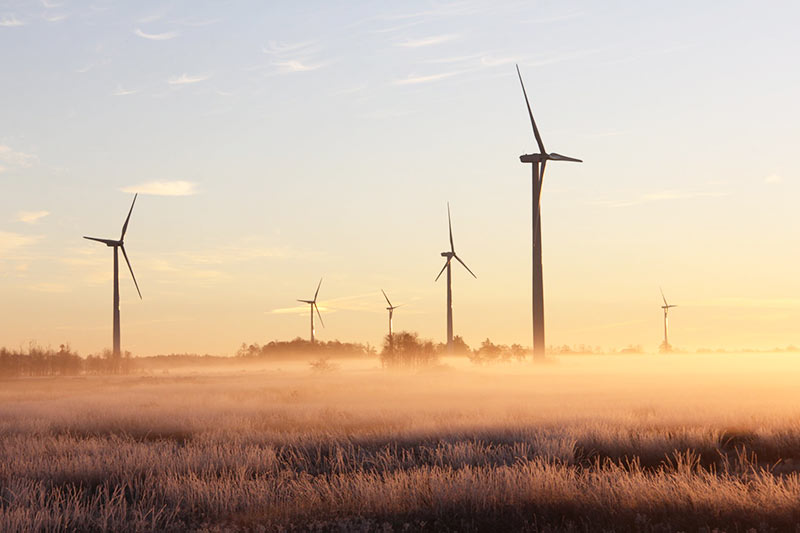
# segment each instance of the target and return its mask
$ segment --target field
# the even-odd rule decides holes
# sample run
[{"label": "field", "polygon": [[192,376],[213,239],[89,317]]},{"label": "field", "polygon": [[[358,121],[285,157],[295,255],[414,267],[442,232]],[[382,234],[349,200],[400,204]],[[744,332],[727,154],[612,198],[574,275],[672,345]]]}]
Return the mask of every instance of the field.
[{"label": "field", "polygon": [[424,371],[388,372],[369,361],[344,361],[316,369],[304,363],[171,369],[128,376],[29,378],[0,381],[0,531],[460,531],[800,531],[800,354],[565,356],[548,364],[508,363],[484,368],[454,359]]}]

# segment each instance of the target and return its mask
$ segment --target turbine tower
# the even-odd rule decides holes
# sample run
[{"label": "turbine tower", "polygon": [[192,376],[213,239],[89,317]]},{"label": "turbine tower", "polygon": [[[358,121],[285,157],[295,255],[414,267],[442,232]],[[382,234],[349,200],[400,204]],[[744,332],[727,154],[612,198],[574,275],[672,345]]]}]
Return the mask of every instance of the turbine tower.
[{"label": "turbine tower", "polygon": [[394,308],[395,309],[399,307],[403,304],[397,306],[393,306],[385,292],[382,288],[381,290],[388,304],[387,310],[389,311],[389,342],[391,350],[393,351],[393,325],[392,321]]},{"label": "turbine tower", "polygon": [[317,305],[317,298],[320,288],[322,282],[322,278],[321,278],[315,293],[313,300],[304,300],[298,299],[299,303],[300,302],[306,303],[310,305],[310,337],[312,345],[315,341],[314,314],[315,308],[321,324],[324,328],[324,323],[323,321]]},{"label": "turbine tower", "polygon": [[131,205],[129,212],[124,222],[119,240],[104,239],[84,236],[85,239],[96,241],[113,248],[113,337],[113,356],[118,359],[121,354],[120,316],[119,299],[118,249],[121,250],[129,269],[134,283],[141,300],[142,297],[140,290],[124,247],[124,239],[133,208],[138,194],[136,194]]},{"label": "turbine tower", "polygon": [[457,255],[454,249],[450,210],[448,201],[447,207],[448,211],[448,221],[450,245],[450,250],[441,253],[441,256],[446,258],[446,262],[434,281],[437,281],[443,272],[447,270],[447,347],[448,353],[452,353],[453,349],[453,324],[452,307],[451,262],[454,257],[471,275],[477,279],[477,277],[461,259]]},{"label": "turbine tower", "polygon": [[664,340],[660,348],[660,352],[666,353],[671,352],[672,348],[668,341],[668,312],[670,308],[677,307],[677,305],[668,304],[662,289],[660,289],[664,305],[661,306],[663,310],[664,316]]},{"label": "turbine tower", "polygon": [[519,160],[523,163],[532,163],[532,227],[532,307],[533,329],[533,355],[534,361],[542,361],[545,356],[545,343],[542,257],[540,200],[545,169],[547,160],[575,162],[583,162],[578,159],[561,155],[556,153],[547,153],[535,122],[518,65],[517,71],[525,99],[534,135],[539,149],[539,153],[522,155]]}]

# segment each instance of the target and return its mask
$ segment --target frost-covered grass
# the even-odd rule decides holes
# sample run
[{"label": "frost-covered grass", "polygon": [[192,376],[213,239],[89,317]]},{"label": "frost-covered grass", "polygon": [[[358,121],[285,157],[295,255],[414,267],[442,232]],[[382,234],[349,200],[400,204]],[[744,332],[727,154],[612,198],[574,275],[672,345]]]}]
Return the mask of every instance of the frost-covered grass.
[{"label": "frost-covered grass", "polygon": [[797,531],[800,520],[800,387],[792,356],[756,354],[728,356],[575,357],[537,368],[529,363],[479,369],[451,361],[448,367],[415,373],[389,374],[362,362],[321,374],[306,365],[237,369],[212,374],[26,379],[0,382],[0,531],[334,530],[571,531],[711,531]]}]

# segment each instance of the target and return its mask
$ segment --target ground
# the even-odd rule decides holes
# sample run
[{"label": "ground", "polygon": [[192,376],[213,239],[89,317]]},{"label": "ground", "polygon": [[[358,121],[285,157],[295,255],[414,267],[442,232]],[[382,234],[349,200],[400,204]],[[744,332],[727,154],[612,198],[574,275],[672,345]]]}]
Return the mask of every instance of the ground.
[{"label": "ground", "polygon": [[438,367],[400,373],[383,371],[376,361],[339,361],[321,368],[298,362],[151,370],[130,376],[21,379],[0,382],[0,531],[61,530],[116,531],[421,531],[796,531],[800,526],[800,354],[755,354],[690,354],[562,357],[542,366],[525,362],[479,367],[458,359],[446,360]]}]

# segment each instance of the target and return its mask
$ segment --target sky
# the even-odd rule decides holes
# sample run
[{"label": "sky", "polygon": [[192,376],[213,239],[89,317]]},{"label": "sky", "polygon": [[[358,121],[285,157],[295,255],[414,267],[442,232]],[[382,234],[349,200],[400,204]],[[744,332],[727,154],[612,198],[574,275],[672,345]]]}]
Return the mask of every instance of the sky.
[{"label": "sky", "polygon": [[69,344],[84,355],[111,346],[112,250],[81,237],[117,238],[134,195],[139,194],[124,242],[144,298],[140,300],[123,262],[120,274],[123,349],[138,355],[173,353],[233,354],[240,344],[308,336],[308,308],[295,300],[311,298],[318,282],[325,327],[316,326],[318,339],[380,343],[388,327],[382,288],[397,305],[394,326],[442,342],[445,335],[445,282],[434,282],[448,245],[446,202],[451,206],[456,251],[478,277],[457,266],[453,274],[455,332],[474,347],[487,337],[496,343],[531,345],[531,174],[518,155],[537,151],[515,69],[519,64],[546,149],[585,160],[547,165],[542,201],[547,344],[657,348],[663,337],[660,286],[675,308],[670,315],[670,342],[680,348],[769,348],[800,343],[799,163],[794,156],[800,130],[800,35],[796,30],[800,4],[793,1],[622,2],[552,1],[244,2],[0,1],[0,346]]}]

